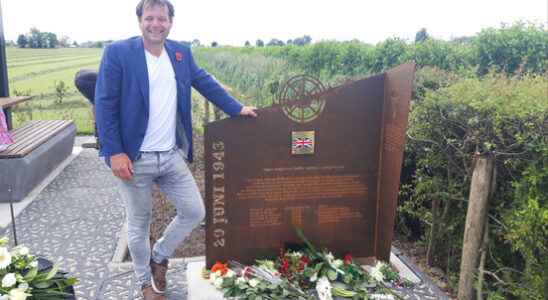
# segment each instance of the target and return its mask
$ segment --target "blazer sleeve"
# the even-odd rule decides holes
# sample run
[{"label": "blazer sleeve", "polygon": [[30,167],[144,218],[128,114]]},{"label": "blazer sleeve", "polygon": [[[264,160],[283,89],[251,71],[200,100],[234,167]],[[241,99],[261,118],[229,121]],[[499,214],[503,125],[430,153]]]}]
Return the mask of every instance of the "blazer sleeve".
[{"label": "blazer sleeve", "polygon": [[100,66],[96,85],[95,96],[96,123],[101,147],[100,152],[100,156],[110,156],[124,152],[122,144],[120,129],[120,113],[122,68],[119,58],[116,54],[116,49],[110,45],[105,48]]},{"label": "blazer sleeve", "polygon": [[194,59],[190,50],[188,50],[190,61],[190,69],[191,85],[207,99],[213,103],[227,114],[233,117],[238,116],[243,106],[243,105],[227,93],[227,91],[208,73],[196,65]]}]

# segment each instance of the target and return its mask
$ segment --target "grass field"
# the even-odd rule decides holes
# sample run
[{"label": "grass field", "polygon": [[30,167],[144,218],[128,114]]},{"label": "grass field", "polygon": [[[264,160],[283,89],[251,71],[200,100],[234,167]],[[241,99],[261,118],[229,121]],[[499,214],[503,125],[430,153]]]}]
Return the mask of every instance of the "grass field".
[{"label": "grass field", "polygon": [[[103,49],[87,48],[33,49],[22,49],[9,47],[6,49],[9,83],[11,96],[20,95],[29,95],[34,96],[32,100],[16,106],[13,111],[13,127],[18,127],[23,123],[29,120],[71,119],[75,121],[78,134],[93,134],[93,118],[88,101],[79,93],[74,85],[74,76],[80,69],[98,69]],[[203,98],[197,93],[193,93],[193,119],[197,131],[201,132],[201,121],[203,114]],[[56,95],[55,85],[62,81],[67,87],[65,96],[60,99]]]},{"label": "grass field", "polygon": [[[92,114],[88,102],[82,95],[78,93],[73,83],[75,73],[81,69],[97,69],[101,58],[102,49],[82,48],[40,49],[29,49],[7,48],[7,59],[10,95],[33,95],[33,100],[17,106],[13,113],[14,128],[29,120],[64,119],[74,119],[79,134],[93,134],[93,127]],[[56,96],[55,85],[63,81],[67,88],[65,96],[60,99]]]}]

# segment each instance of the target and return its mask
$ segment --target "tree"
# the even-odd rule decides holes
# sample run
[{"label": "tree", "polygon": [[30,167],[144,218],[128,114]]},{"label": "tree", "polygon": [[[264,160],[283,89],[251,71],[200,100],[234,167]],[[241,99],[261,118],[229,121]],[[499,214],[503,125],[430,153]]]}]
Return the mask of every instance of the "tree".
[{"label": "tree", "polygon": [[428,39],[429,37],[428,33],[427,32],[426,28],[423,28],[417,32],[415,36],[415,43],[420,43]]},{"label": "tree", "polygon": [[302,46],[310,44],[312,39],[309,35],[304,35],[303,37],[299,37],[294,39],[293,42],[293,44],[300,46]]},{"label": "tree", "polygon": [[256,46],[259,47],[264,47],[264,43],[261,39],[257,39],[256,42]]},{"label": "tree", "polygon": [[42,32],[35,27],[32,27],[29,34],[24,37],[28,40],[27,41],[26,47],[31,48],[54,48],[59,45],[59,41],[56,34],[49,32]]},{"label": "tree", "polygon": [[62,36],[59,40],[59,47],[61,47],[65,48],[70,46],[71,44],[70,38],[67,36]]},{"label": "tree", "polygon": [[50,32],[46,32],[42,34],[43,42],[43,48],[56,48],[59,44],[56,34]]},{"label": "tree", "polygon": [[217,47],[220,45],[215,41],[214,40],[211,44],[211,47]]},{"label": "tree", "polygon": [[193,39],[191,43],[191,46],[194,47],[200,47],[201,45],[200,40],[198,39]]},{"label": "tree", "polygon": [[68,92],[69,88],[62,79],[61,81],[54,81],[55,99],[55,103],[58,104],[62,104],[63,99],[65,98]]},{"label": "tree", "polygon": [[22,34],[21,33],[18,37],[17,42],[18,47],[21,48],[25,48],[28,44],[28,40],[26,36]]},{"label": "tree", "polygon": [[32,27],[30,30],[30,35],[28,36],[29,46],[31,48],[42,48],[42,38],[41,33],[36,27]]},{"label": "tree", "polygon": [[517,23],[511,26],[506,25],[499,29],[490,28],[482,30],[473,40],[472,44],[477,54],[478,74],[483,75],[487,74],[491,68],[497,71],[503,71],[509,74],[534,73],[544,74],[547,70],[548,52],[546,46],[548,43],[548,31],[541,25],[536,26],[533,24]]},{"label": "tree", "polygon": [[251,45],[249,41],[250,40],[246,40],[245,45],[245,47],[250,47]]},{"label": "tree", "polygon": [[266,45],[271,46],[284,46],[284,42],[278,39],[274,38],[272,39],[271,39],[269,43]]}]

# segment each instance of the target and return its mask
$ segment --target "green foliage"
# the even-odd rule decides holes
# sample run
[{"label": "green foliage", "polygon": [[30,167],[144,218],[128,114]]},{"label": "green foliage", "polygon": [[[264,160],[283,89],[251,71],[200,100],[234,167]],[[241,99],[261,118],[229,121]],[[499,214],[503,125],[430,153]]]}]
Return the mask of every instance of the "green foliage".
[{"label": "green foliage", "polygon": [[538,25],[521,23],[517,23],[511,26],[504,26],[499,29],[490,28],[481,31],[473,41],[476,63],[478,66],[478,73],[482,75],[486,74],[492,67],[497,71],[503,71],[509,74],[520,73],[543,73],[547,71],[548,55],[548,33],[542,25]]},{"label": "green foliage", "polygon": [[25,35],[21,34],[18,36],[17,43],[18,47],[23,48],[24,48],[28,45],[28,41]]},{"label": "green foliage", "polygon": [[[430,227],[433,217],[429,212],[430,203],[435,199],[441,201],[444,213],[439,217],[442,223],[440,239],[445,241],[437,253],[437,261],[446,261],[454,253],[460,253],[474,153],[488,153],[495,156],[497,164],[497,184],[490,205],[490,259],[487,263],[488,274],[498,274],[502,278],[502,283],[490,277],[490,290],[502,289],[504,294],[533,299],[540,298],[545,280],[546,258],[548,254],[546,246],[548,223],[547,188],[548,169],[545,164],[548,155],[544,124],[548,118],[548,100],[546,96],[547,77],[536,75],[509,78],[503,75],[489,74],[483,78],[462,78],[448,84],[447,78],[441,78],[437,90],[426,90],[425,96],[414,103],[410,117],[408,152],[412,153],[417,168],[407,199],[399,210],[424,223],[424,227]],[[458,259],[442,265],[452,272],[459,272]]]},{"label": "green foliage", "polygon": [[514,284],[509,287],[517,297],[532,299],[546,299],[548,295],[548,254],[548,219],[548,149],[544,143],[543,159],[528,166],[520,180],[514,182],[515,195],[511,210],[509,209],[504,215],[504,223],[508,225],[505,237],[511,244],[512,250],[523,258],[525,266],[522,275],[521,285]]},{"label": "green foliage", "polygon": [[236,89],[240,92],[240,99],[244,102],[248,102],[259,107],[271,105],[278,91],[278,87],[290,76],[297,73],[292,71],[286,62],[280,59],[265,56],[254,52],[252,48],[244,48],[244,50],[232,48],[201,48],[193,53],[199,65],[215,75],[224,83]]},{"label": "green foliage", "polygon": [[61,80],[57,82],[54,82],[55,102],[57,104],[61,104],[63,100],[66,96],[68,92],[69,89],[65,82]]},{"label": "green foliage", "polygon": [[49,32],[40,32],[37,28],[33,27],[27,35],[19,35],[17,43],[20,48],[26,48],[24,47],[35,48],[54,48],[58,46],[59,42],[55,33]]}]

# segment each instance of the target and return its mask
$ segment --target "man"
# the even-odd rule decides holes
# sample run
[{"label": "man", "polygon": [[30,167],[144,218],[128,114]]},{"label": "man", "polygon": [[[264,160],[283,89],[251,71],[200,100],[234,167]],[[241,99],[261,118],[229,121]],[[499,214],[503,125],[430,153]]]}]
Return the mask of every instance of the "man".
[{"label": "man", "polygon": [[97,78],[97,71],[85,69],[82,69],[75,74],[74,84],[80,93],[89,101],[92,106],[93,119],[94,125],[94,131],[96,142],[92,143],[83,143],[82,146],[84,148],[92,148],[99,149],[99,146],[97,134],[97,129],[95,125],[95,109],[94,105],[95,89]]},{"label": "man", "polygon": [[[167,260],[179,244],[204,217],[205,209],[197,186],[184,160],[192,161],[192,131],[190,95],[191,86],[231,116],[257,116],[253,107],[243,106],[233,98],[208,74],[197,66],[188,47],[167,39],[173,21],[174,11],[172,4],[167,0],[141,0],[136,11],[142,36],[116,42],[105,48],[97,80],[95,100],[97,123],[101,147],[100,154],[110,166],[114,175],[119,178],[119,189],[122,198],[125,202],[128,226],[128,245],[137,279],[142,289],[144,299],[165,299]],[[154,181],[177,209],[177,214],[151,250],[149,242],[149,228],[152,207],[151,190]]]}]

